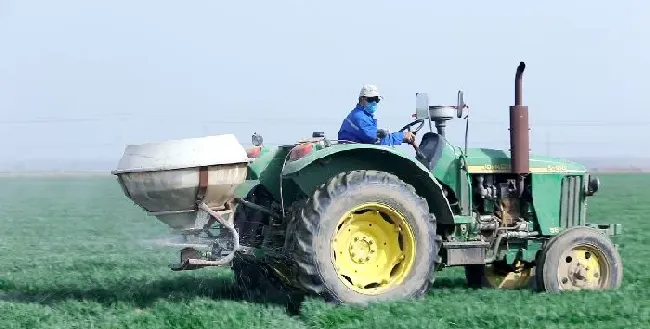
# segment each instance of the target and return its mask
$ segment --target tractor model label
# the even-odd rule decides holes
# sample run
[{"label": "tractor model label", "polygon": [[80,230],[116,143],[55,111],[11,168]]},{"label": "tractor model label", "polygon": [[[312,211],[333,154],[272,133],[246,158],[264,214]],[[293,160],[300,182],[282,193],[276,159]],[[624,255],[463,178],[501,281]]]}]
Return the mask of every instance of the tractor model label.
[{"label": "tractor model label", "polygon": [[[506,163],[499,164],[494,164],[472,165],[468,165],[468,171],[475,173],[506,173],[511,171],[511,165]],[[549,173],[568,172],[570,171],[567,165],[561,164],[550,164],[546,166],[532,167],[529,169],[531,173],[542,173],[546,172]]]},{"label": "tractor model label", "polygon": [[549,172],[564,172],[568,171],[568,167],[565,165],[560,164],[557,164],[553,165],[548,165],[545,169]]},{"label": "tractor model label", "polygon": [[468,166],[468,171],[471,172],[492,173],[490,172],[509,172],[511,167],[510,164],[506,164],[504,163],[502,164],[490,164],[476,165],[472,165]]},{"label": "tractor model label", "polygon": [[488,171],[496,171],[494,172],[503,171],[510,171],[511,166],[508,164],[486,164],[483,166],[483,170]]}]

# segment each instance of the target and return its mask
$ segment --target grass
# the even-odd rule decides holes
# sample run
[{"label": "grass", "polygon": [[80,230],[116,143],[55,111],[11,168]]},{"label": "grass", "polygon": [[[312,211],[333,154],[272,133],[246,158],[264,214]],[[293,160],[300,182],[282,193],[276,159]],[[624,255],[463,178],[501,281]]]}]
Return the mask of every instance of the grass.
[{"label": "grass", "polygon": [[623,223],[626,236],[618,239],[624,261],[624,281],[622,289],[614,291],[565,293],[558,295],[518,291],[466,290],[461,268],[447,269],[442,272],[425,300],[373,305],[364,310],[353,307],[328,305],[317,299],[306,299],[297,315],[290,315],[282,305],[261,303],[244,298],[233,289],[231,272],[227,269],[205,269],[191,272],[171,272],[166,266],[178,258],[176,249],[156,247],[147,241],[166,235],[166,226],[147,216],[124,197],[115,180],[102,177],[0,177],[0,328],[282,328],[609,328],[650,328],[650,322],[650,238],[649,197],[650,175],[638,174],[616,175],[601,175],[601,191],[589,203],[590,221]]}]

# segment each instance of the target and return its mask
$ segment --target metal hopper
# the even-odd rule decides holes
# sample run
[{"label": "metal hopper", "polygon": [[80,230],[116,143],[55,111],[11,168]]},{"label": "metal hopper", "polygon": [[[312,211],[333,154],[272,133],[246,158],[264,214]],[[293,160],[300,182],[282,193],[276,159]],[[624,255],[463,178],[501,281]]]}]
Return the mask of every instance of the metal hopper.
[{"label": "metal hopper", "polygon": [[236,244],[238,244],[238,236],[231,221],[223,218],[232,211],[229,201],[233,198],[236,188],[245,181],[247,174],[248,157],[245,149],[232,134],[220,135],[127,146],[118,164],[117,169],[113,171],[125,195],[137,205],[162,222],[168,225],[173,232],[185,235],[197,234],[218,221],[232,232]]}]

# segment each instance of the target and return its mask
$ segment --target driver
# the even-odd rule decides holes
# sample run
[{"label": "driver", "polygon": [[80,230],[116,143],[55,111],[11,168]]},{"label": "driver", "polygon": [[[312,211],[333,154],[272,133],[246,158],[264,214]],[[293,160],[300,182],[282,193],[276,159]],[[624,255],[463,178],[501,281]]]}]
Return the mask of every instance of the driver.
[{"label": "driver", "polygon": [[415,144],[415,136],[411,131],[389,133],[377,128],[377,119],[373,118],[381,97],[375,85],[365,84],[362,88],[359,95],[357,105],[342,122],[338,135],[338,140],[369,144],[390,145],[399,145],[403,143]]}]

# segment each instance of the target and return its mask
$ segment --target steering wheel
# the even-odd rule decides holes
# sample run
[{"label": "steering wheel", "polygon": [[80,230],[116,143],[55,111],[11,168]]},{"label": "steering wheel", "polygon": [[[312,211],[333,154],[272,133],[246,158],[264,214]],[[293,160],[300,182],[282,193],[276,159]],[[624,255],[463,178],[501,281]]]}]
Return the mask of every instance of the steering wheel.
[{"label": "steering wheel", "polygon": [[[398,131],[401,132],[406,130],[414,133],[417,133],[424,125],[424,119],[418,119],[406,125]],[[411,130],[411,127],[419,123],[420,124],[415,130]]]},{"label": "steering wheel", "polygon": [[[411,132],[415,134],[424,126],[424,119],[418,119],[406,125],[401,129],[399,131],[401,132],[406,130]],[[415,141],[410,145],[412,145],[415,151],[418,158],[425,158],[424,154],[421,151],[418,146],[415,145]],[[412,127],[418,124],[419,122],[419,125],[416,129],[412,131],[411,128]]]}]

